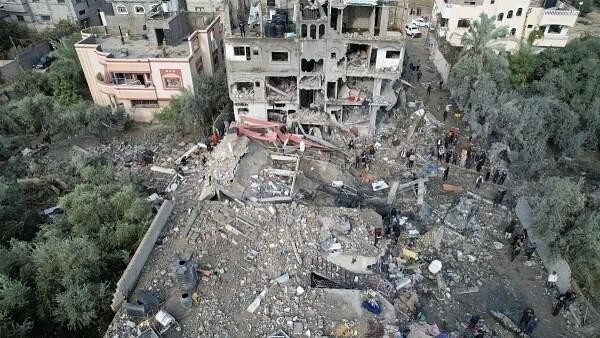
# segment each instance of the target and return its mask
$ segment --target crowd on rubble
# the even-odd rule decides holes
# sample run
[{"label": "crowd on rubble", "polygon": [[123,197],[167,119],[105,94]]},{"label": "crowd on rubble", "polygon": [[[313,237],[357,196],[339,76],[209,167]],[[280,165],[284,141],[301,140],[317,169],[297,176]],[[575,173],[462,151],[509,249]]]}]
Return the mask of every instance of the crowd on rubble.
[{"label": "crowd on rubble", "polygon": [[468,169],[475,167],[476,172],[481,173],[476,180],[475,187],[479,188],[483,182],[487,182],[491,180],[492,184],[503,185],[508,175],[506,169],[497,166],[489,160],[485,151],[475,149],[473,144],[469,143],[466,147],[461,147],[459,143],[459,130],[452,127],[443,139],[439,137],[436,141],[435,150],[432,150],[432,155],[437,157],[438,161]]}]

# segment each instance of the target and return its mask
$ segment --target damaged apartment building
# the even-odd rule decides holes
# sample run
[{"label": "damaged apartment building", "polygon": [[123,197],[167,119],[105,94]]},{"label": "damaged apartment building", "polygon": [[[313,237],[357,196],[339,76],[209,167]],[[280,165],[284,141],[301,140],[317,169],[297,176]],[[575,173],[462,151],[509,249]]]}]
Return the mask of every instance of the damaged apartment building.
[{"label": "damaged apartment building", "polygon": [[401,75],[404,53],[404,39],[401,32],[403,8],[397,7],[395,2],[371,0],[347,0],[281,1],[277,0],[241,2],[227,2],[224,9],[225,43],[225,55],[230,98],[233,102],[236,120],[243,116],[285,123],[287,127],[304,132],[317,129],[326,134],[329,126],[338,126],[356,131],[364,135],[373,134],[378,112],[390,110],[395,106],[397,98],[394,88]]}]

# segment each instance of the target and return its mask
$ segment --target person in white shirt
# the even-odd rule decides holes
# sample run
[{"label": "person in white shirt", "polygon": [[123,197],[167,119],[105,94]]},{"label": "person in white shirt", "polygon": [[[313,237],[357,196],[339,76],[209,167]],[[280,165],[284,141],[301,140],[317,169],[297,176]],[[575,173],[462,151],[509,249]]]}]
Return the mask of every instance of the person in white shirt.
[{"label": "person in white shirt", "polygon": [[547,288],[551,288],[556,285],[556,283],[558,280],[558,276],[556,271],[552,271],[552,272],[548,277],[546,285]]}]

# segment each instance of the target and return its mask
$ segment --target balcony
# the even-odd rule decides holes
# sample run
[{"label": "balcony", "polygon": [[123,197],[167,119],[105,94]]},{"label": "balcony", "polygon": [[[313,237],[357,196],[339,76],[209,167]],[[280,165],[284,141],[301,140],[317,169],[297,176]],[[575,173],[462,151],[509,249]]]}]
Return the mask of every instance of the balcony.
[{"label": "balcony", "polygon": [[106,83],[98,79],[96,81],[98,89],[101,92],[108,95],[113,95],[120,99],[137,100],[157,100],[157,96],[156,91],[153,85],[148,83],[145,85],[136,85],[120,84]]},{"label": "balcony", "polygon": [[572,27],[574,26],[579,15],[579,11],[570,9],[565,10],[551,9],[544,10],[544,11],[539,23],[539,26],[559,25],[564,26]]},{"label": "balcony", "polygon": [[569,36],[565,34],[566,35],[560,34],[550,34],[546,33],[542,38],[538,39],[535,40],[533,44],[534,46],[543,47],[565,47],[569,40]]}]

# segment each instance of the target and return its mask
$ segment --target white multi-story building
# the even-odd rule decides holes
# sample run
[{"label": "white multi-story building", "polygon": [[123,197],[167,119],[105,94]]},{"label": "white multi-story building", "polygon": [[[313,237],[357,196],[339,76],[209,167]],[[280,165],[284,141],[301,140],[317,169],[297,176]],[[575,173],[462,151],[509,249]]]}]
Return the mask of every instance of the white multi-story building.
[{"label": "white multi-story building", "polygon": [[525,42],[533,31],[539,31],[538,38],[534,40],[533,45],[541,47],[564,47],[569,40],[568,30],[575,25],[579,11],[572,7],[558,0],[435,0],[432,15],[438,28],[437,33],[439,37],[444,38],[453,46],[461,46],[461,39],[468,30],[471,23],[479,18],[480,14],[484,13],[494,19],[497,27],[506,27],[508,32],[506,38],[500,39],[495,43],[502,44],[507,51],[515,50],[521,42]]}]

